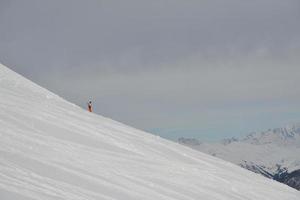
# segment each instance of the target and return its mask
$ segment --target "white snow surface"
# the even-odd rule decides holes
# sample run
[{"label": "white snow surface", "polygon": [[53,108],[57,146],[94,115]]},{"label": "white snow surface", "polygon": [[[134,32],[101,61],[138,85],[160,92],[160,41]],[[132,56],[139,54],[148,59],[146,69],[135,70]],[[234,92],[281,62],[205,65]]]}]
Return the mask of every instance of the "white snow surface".
[{"label": "white snow surface", "polygon": [[88,112],[48,91],[17,74],[4,66],[0,64],[0,200],[54,200],[92,200],[96,199],[123,200],[151,200],[168,199],[200,200],[300,200],[300,192],[277,182],[248,171],[230,163],[125,125],[107,118]]}]

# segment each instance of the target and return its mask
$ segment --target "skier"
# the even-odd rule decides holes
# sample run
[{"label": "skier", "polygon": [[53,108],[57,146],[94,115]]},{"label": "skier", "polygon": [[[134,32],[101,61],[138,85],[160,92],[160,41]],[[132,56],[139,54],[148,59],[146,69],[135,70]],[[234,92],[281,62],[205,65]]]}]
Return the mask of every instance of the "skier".
[{"label": "skier", "polygon": [[88,103],[88,111],[91,112],[92,112],[92,102],[90,100]]}]

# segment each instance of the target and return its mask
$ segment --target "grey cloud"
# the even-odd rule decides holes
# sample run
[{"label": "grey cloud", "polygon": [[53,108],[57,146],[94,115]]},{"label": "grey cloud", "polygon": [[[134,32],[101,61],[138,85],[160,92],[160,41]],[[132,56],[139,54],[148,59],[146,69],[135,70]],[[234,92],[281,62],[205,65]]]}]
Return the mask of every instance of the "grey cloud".
[{"label": "grey cloud", "polygon": [[[32,1],[12,1],[1,16],[2,37],[13,42],[6,46],[12,45],[17,56],[23,56],[25,61],[30,59],[25,55],[35,56],[35,63],[42,65],[46,61],[57,67],[60,63],[72,66],[81,65],[91,65],[100,61],[111,62],[118,67],[140,67],[135,65],[151,66],[163,62],[170,62],[179,57],[185,57],[195,53],[224,55],[230,50],[235,49],[246,52],[261,46],[266,46],[273,52],[285,53],[283,51],[298,40],[300,29],[298,25],[299,17],[299,2],[294,0],[286,1],[273,0],[253,1],[239,1],[235,0],[225,1],[116,1]],[[136,61],[132,65],[130,60],[126,62],[129,53]]]}]

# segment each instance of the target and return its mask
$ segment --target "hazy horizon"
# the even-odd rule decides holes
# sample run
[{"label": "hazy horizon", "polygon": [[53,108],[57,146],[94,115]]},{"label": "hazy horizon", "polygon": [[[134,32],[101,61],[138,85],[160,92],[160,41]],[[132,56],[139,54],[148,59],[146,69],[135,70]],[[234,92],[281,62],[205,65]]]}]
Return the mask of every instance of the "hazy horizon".
[{"label": "hazy horizon", "polygon": [[89,100],[93,101],[95,112],[133,126],[173,140],[182,137],[192,137],[207,141],[213,141],[234,136],[238,137],[253,131],[260,131],[300,122],[300,89],[299,85],[300,63],[300,2],[296,0],[268,0],[240,1],[236,0],[220,1],[173,1],[167,0],[155,1],[104,1],[94,0],[82,1],[76,0],[30,1],[0,0],[0,62],[49,90],[84,108]]}]

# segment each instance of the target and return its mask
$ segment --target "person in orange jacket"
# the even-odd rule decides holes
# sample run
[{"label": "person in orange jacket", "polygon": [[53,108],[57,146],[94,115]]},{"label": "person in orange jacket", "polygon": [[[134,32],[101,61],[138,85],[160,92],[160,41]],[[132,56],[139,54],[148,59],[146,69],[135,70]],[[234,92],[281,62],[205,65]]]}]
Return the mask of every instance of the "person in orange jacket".
[{"label": "person in orange jacket", "polygon": [[88,103],[88,111],[91,112],[92,112],[92,102],[90,100]]}]

